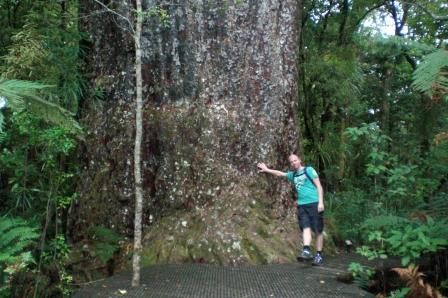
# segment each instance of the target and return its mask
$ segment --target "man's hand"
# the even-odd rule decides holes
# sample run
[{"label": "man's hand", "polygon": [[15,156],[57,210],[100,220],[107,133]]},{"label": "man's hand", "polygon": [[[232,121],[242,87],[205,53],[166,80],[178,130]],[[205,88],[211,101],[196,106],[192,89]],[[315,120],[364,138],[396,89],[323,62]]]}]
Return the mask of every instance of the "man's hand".
[{"label": "man's hand", "polygon": [[318,211],[319,213],[324,211],[324,204],[322,203],[318,203]]},{"label": "man's hand", "polygon": [[258,163],[257,166],[259,170],[259,172],[265,172],[269,169],[268,168],[264,163]]},{"label": "man's hand", "polygon": [[258,163],[257,166],[259,170],[259,173],[263,173],[262,172],[266,173],[280,177],[286,176],[286,172],[285,174],[284,172],[272,169],[270,169],[263,163]]}]

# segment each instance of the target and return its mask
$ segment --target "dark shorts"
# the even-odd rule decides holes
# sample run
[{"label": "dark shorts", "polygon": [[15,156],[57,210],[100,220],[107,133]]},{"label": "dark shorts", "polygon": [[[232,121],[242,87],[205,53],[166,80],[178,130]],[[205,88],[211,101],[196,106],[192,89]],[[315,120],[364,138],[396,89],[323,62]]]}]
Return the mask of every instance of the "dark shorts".
[{"label": "dark shorts", "polygon": [[298,220],[299,226],[301,231],[306,228],[311,228],[312,231],[316,233],[322,233],[324,226],[324,220],[323,218],[324,212],[318,212],[318,203],[311,203],[313,204],[299,205],[298,208]]}]

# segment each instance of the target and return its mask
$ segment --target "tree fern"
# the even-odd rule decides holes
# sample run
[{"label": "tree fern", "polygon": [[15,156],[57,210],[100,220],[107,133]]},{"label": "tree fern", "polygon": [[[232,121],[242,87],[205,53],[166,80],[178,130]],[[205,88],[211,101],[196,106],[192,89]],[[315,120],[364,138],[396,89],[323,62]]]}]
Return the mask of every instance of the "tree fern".
[{"label": "tree fern", "polygon": [[438,100],[448,94],[448,50],[440,49],[424,57],[424,61],[418,66],[413,75],[414,80],[413,85],[416,89],[430,96],[434,100]]}]

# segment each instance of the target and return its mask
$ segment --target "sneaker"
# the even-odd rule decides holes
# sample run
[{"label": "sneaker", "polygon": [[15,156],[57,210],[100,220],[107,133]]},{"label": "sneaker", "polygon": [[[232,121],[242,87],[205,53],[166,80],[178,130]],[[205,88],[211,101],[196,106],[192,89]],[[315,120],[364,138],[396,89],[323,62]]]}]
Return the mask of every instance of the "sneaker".
[{"label": "sneaker", "polygon": [[304,249],[298,257],[297,259],[300,260],[309,260],[313,258],[312,254],[308,249]]},{"label": "sneaker", "polygon": [[317,266],[319,266],[323,265],[323,258],[321,254],[316,254],[314,257],[312,264],[312,265]]}]

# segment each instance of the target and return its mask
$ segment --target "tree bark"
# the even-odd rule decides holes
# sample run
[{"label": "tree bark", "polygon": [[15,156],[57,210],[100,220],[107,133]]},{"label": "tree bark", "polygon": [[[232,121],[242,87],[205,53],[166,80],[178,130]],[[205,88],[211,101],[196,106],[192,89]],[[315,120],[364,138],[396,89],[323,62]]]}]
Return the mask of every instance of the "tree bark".
[{"label": "tree bark", "polygon": [[[296,234],[294,210],[288,202],[291,196],[289,185],[280,180],[270,179],[257,173],[256,162],[263,161],[278,169],[287,170],[287,155],[297,150],[298,132],[296,123],[297,79],[296,53],[297,39],[296,17],[298,13],[296,0],[252,1],[179,1],[166,5],[164,1],[152,1],[151,6],[158,5],[168,12],[169,26],[152,17],[145,18],[141,34],[143,92],[142,125],[141,185],[144,199],[143,206],[144,249],[150,244],[159,225],[165,225],[158,236],[163,244],[173,244],[169,261],[200,258],[230,264],[254,261],[246,252],[252,251],[256,241],[272,241],[286,237],[285,229],[273,229],[272,233],[284,233],[264,239],[252,231],[259,222],[259,218],[286,218],[295,226],[291,233]],[[86,61],[92,84],[103,92],[104,98],[99,108],[85,107],[87,111],[84,122],[89,129],[84,149],[81,153],[86,159],[79,199],[72,215],[72,239],[82,241],[89,225],[104,225],[128,236],[133,235],[132,222],[132,195],[140,184],[128,174],[137,169],[137,157],[133,161],[129,149],[138,120],[133,121],[132,101],[135,90],[133,77],[135,61],[135,41],[123,29],[119,19],[110,15],[100,19],[82,18],[82,27],[90,36],[90,47]],[[293,255],[297,238],[287,244],[278,242],[280,256]],[[132,6],[131,1],[111,1],[109,6],[122,14]],[[86,15],[97,8],[85,0],[80,4]],[[174,250],[180,247],[180,254],[190,251],[187,255],[175,255]],[[143,1],[143,11],[150,5]],[[274,242],[266,247],[278,248]],[[275,258],[267,257],[268,262],[274,262]],[[205,245],[208,249],[196,251]],[[251,243],[245,247],[240,243]]]}]

